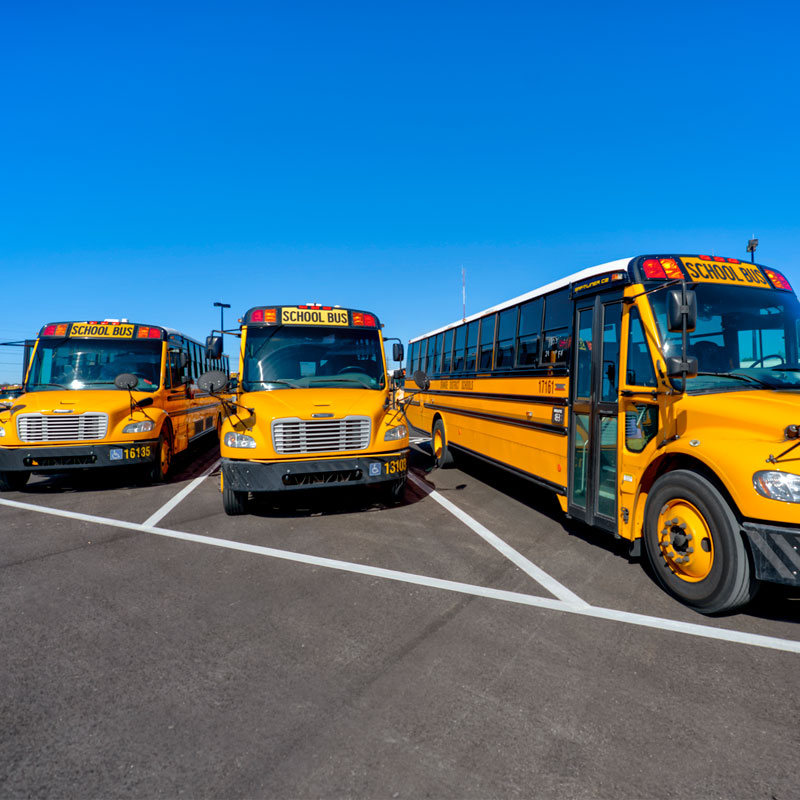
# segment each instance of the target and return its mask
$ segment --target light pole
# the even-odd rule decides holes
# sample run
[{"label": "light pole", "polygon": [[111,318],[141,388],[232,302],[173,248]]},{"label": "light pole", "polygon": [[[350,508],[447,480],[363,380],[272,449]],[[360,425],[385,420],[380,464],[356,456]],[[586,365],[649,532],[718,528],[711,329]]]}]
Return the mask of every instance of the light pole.
[{"label": "light pole", "polygon": [[224,309],[232,306],[221,302],[214,302],[212,306],[220,308],[220,329],[221,335],[224,330],[224,324],[223,319]]}]

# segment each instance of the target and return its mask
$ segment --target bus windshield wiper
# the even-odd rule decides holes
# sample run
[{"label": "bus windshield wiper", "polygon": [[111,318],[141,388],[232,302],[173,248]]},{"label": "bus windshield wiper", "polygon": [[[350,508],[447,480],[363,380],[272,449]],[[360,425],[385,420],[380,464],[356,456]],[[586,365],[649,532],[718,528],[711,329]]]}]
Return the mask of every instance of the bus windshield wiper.
[{"label": "bus windshield wiper", "polygon": [[42,383],[37,383],[33,386],[33,390],[37,389],[44,386],[54,386],[66,390],[70,390],[70,387],[62,385],[62,384],[46,382],[40,382]]},{"label": "bus windshield wiper", "polygon": [[698,372],[697,376],[714,376],[738,379],[754,383],[765,388],[775,388],[767,383],[751,376],[742,374],[727,372]]},{"label": "bus windshield wiper", "polygon": [[297,384],[284,379],[275,379],[273,380],[247,381],[248,383],[267,384],[279,384],[287,386],[294,389],[301,388]]}]

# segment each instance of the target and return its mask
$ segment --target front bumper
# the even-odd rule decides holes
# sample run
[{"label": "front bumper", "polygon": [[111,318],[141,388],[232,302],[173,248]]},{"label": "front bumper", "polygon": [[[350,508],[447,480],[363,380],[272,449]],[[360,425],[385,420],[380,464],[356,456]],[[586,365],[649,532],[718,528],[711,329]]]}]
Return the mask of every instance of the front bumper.
[{"label": "front bumper", "polygon": [[409,449],[377,455],[335,459],[321,459],[305,461],[263,463],[255,461],[222,458],[222,472],[224,485],[235,491],[267,492],[353,485],[366,485],[398,480],[406,477]]},{"label": "front bumper", "polygon": [[39,446],[8,448],[0,448],[0,472],[30,471],[35,472],[60,472],[75,469],[126,466],[152,462],[158,455],[157,438],[119,444],[85,444],[77,446]]},{"label": "front bumper", "polygon": [[753,522],[744,522],[742,526],[750,542],[756,576],[760,580],[768,582],[800,586],[800,528],[782,527]]}]

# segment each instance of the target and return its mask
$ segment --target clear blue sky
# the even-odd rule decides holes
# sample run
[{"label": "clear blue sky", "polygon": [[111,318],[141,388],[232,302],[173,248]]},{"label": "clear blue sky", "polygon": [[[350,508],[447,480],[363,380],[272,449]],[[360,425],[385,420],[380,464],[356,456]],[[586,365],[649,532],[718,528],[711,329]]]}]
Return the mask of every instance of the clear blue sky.
[{"label": "clear blue sky", "polygon": [[[461,317],[461,264],[467,273],[468,314],[586,266],[643,252],[709,252],[744,258],[746,241],[754,232],[761,240],[757,259],[780,269],[800,288],[800,113],[798,109],[797,6],[793,2],[722,3],[346,2],[38,3],[4,3],[0,20],[0,340],[32,336],[45,321],[118,317],[176,327],[199,338],[220,321],[215,299],[232,304],[228,323],[253,304],[315,301],[374,309],[388,334],[406,339]],[[0,381],[18,378],[19,353],[0,347]]]}]

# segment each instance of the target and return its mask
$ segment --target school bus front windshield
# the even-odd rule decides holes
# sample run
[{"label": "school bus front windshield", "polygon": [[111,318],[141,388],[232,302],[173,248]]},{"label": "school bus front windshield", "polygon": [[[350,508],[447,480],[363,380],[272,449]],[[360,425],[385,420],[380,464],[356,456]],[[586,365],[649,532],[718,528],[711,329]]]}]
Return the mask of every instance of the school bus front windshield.
[{"label": "school bus front windshield", "polygon": [[[688,355],[698,358],[698,376],[687,381],[687,392],[691,394],[766,389],[797,389],[800,384],[800,304],[794,294],[776,290],[707,283],[692,286],[696,295],[698,312],[696,329],[688,334]],[[681,356],[681,333],[668,332],[666,304],[660,298],[662,292],[654,292],[650,297],[663,345],[664,357]]]},{"label": "school bus front windshield", "polygon": [[139,379],[137,391],[154,392],[160,387],[161,341],[131,341],[107,339],[95,340],[61,338],[57,339],[40,339],[31,367],[26,388],[28,392],[62,390],[115,389],[114,378],[123,373],[135,374]]},{"label": "school bus front windshield", "polygon": [[379,332],[375,329],[360,329],[294,326],[279,326],[264,328],[249,327],[245,345],[242,389],[246,392],[298,388],[348,388],[382,390],[386,387]]}]

